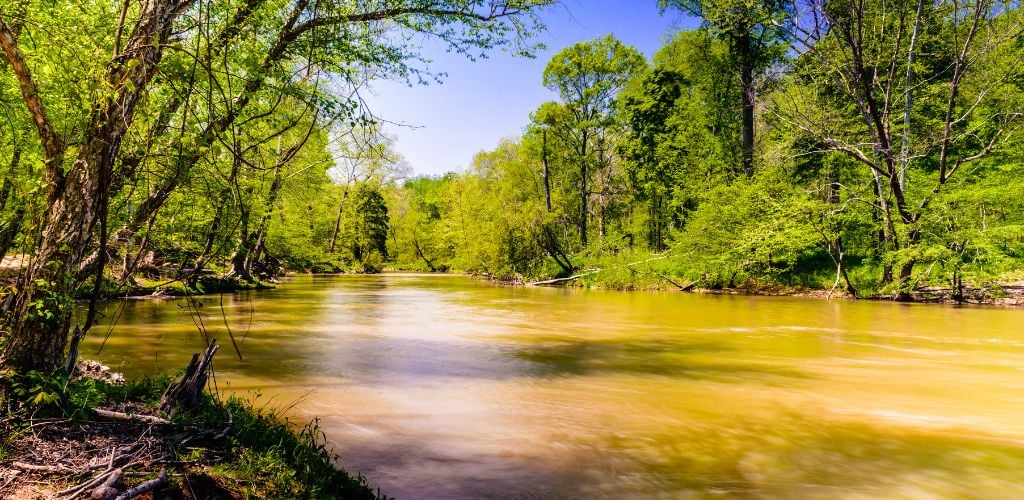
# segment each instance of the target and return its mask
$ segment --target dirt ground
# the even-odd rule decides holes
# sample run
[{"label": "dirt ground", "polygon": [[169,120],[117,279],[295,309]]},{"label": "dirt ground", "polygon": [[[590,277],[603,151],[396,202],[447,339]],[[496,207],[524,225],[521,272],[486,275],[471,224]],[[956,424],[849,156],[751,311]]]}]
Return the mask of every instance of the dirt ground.
[{"label": "dirt ground", "polygon": [[24,266],[28,260],[28,256],[21,254],[5,255],[0,262],[0,270],[17,270]]}]

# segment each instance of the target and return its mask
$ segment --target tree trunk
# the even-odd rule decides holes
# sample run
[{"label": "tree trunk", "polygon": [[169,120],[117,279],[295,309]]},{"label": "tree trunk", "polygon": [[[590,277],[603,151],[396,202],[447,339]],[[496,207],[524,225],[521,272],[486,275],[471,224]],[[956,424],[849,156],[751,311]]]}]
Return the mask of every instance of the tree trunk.
[{"label": "tree trunk", "polygon": [[[25,273],[11,310],[10,330],[11,335],[4,351],[4,366],[18,371],[37,370],[49,373],[61,366],[74,303],[72,298],[77,284],[68,271],[77,268],[84,256],[107,195],[100,182],[109,175],[109,148],[104,141],[93,140],[74,164],[64,189],[60,190],[56,201],[50,205],[42,220],[42,234],[35,255]],[[93,137],[107,135],[96,133]]]},{"label": "tree trunk", "polygon": [[904,114],[904,125],[902,141],[899,176],[899,184],[902,189],[906,189],[907,179],[907,170],[910,160],[910,144],[911,116],[913,100],[913,89],[915,50],[921,27],[924,0],[918,0],[913,30],[908,51],[908,58],[906,72]]},{"label": "tree trunk", "polygon": [[[14,245],[17,236],[20,231],[26,212],[24,205],[19,203],[16,207],[13,214],[6,224],[0,227],[0,261]],[[5,177],[0,191],[0,213],[6,209],[8,202],[13,194],[13,178],[20,163],[21,154],[21,150],[19,146],[15,145],[10,164],[8,176]]]},{"label": "tree trunk", "polygon": [[550,184],[550,172],[547,153],[547,131],[545,128],[542,132],[542,152],[543,174],[543,179],[545,195],[546,209],[549,214],[552,210]]},{"label": "tree trunk", "polygon": [[754,78],[754,65],[752,44],[749,31],[745,29],[737,42],[740,61],[742,124],[741,148],[742,152],[742,169],[747,177],[751,177],[754,172],[753,162],[755,137],[754,122],[755,101],[756,93]]},{"label": "tree trunk", "polygon": [[255,235],[255,242],[250,253],[246,267],[251,272],[254,263],[259,260],[264,251],[267,229],[271,218],[274,212],[274,208],[282,185],[282,171],[284,164],[280,162],[275,165],[273,180],[268,192],[264,214],[259,221]]},{"label": "tree trunk", "polygon": [[338,213],[329,246],[328,254],[333,255],[335,251],[337,241],[339,234],[347,198],[349,191],[348,186],[346,186],[343,192],[342,199],[339,205]]},{"label": "tree trunk", "polygon": [[[894,236],[894,228],[890,206],[888,198],[885,194],[885,185],[880,175],[874,170],[872,170],[875,190],[876,195],[879,201],[879,207],[878,214],[880,218],[881,228],[878,235],[882,258],[897,245]],[[893,283],[893,269],[892,264],[888,262],[883,262],[883,272],[881,280],[881,285],[887,285]]]},{"label": "tree trunk", "polygon": [[225,211],[224,209],[228,198],[229,190],[225,188],[220,193],[218,200],[221,200],[215,208],[215,213],[210,225],[207,230],[205,237],[204,245],[200,253],[196,258],[194,266],[194,275],[198,277],[204,267],[216,241],[216,237]]},{"label": "tree trunk", "polygon": [[194,410],[199,408],[202,394],[205,389],[213,358],[219,348],[215,339],[211,340],[201,358],[199,353],[194,354],[181,379],[177,382],[170,385],[163,395],[159,407],[160,412],[166,415],[172,415],[180,409],[187,409]]},{"label": "tree trunk", "polygon": [[[74,275],[86,256],[95,226],[106,211],[113,163],[118,154],[122,139],[133,122],[135,107],[156,70],[169,34],[169,29],[181,6],[177,1],[153,1],[143,3],[135,28],[123,54],[109,64],[103,79],[106,85],[119,90],[91,113],[83,144],[79,147],[77,160],[63,173],[64,144],[38,99],[34,82],[5,25],[0,21],[0,41],[9,62],[15,65],[26,104],[33,116],[43,146],[48,186],[47,206],[40,225],[40,235],[34,258],[23,274],[7,320],[9,334],[3,353],[2,367],[19,372],[34,370],[50,373],[61,368],[74,304],[72,298],[77,284]],[[104,267],[102,251],[99,269]]]},{"label": "tree trunk", "polygon": [[414,229],[413,233],[412,242],[415,250],[417,254],[427,265],[430,272],[436,272],[436,268],[432,263],[426,256],[422,250],[419,244],[418,239]]},{"label": "tree trunk", "polygon": [[579,232],[581,243],[584,249],[587,245],[588,192],[587,189],[587,163],[586,159],[587,149],[588,134],[585,129],[582,134],[580,165],[580,213]]},{"label": "tree trunk", "polygon": [[228,275],[237,277],[245,281],[253,281],[253,278],[247,266],[249,254],[252,248],[254,241],[249,231],[249,209],[240,204],[240,232],[236,248],[231,257],[231,270]]}]

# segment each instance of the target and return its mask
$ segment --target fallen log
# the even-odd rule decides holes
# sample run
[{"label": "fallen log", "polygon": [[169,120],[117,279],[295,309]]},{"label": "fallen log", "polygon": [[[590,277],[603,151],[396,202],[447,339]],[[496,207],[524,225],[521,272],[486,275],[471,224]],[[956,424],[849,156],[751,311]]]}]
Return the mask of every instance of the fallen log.
[{"label": "fallen log", "polygon": [[16,461],[11,463],[11,467],[19,470],[28,472],[57,473],[68,473],[75,472],[74,470],[68,467],[57,465],[39,465]]},{"label": "fallen log", "polygon": [[147,481],[127,490],[116,497],[115,500],[128,500],[166,485],[168,481],[168,473],[163,469],[157,478]]},{"label": "fallen log", "polygon": [[123,477],[123,469],[114,469],[101,484],[92,489],[89,494],[90,500],[113,500],[118,497],[120,484]]},{"label": "fallen log", "polygon": [[694,281],[684,285],[677,282],[671,278],[661,273],[656,272],[639,270],[632,267],[633,264],[629,264],[625,266],[632,272],[642,274],[649,274],[654,275],[660,278],[679,289],[681,291],[691,291],[700,281]]},{"label": "fallen log", "polygon": [[54,493],[58,497],[66,497],[73,498],[82,492],[90,488],[93,488],[106,483],[108,479],[115,475],[123,474],[122,469],[108,469],[92,478],[82,483],[68,489]]},{"label": "fallen log", "polygon": [[129,414],[121,412],[99,409],[94,409],[94,412],[97,417],[110,420],[127,421],[141,423],[167,425],[173,425],[172,421],[160,417],[148,415],[136,414]]},{"label": "fallen log", "polygon": [[527,286],[538,286],[552,284],[574,280],[583,277],[595,274],[602,271],[601,269],[596,269],[588,272],[575,275],[563,278],[558,278],[547,280],[538,281],[527,283]]}]

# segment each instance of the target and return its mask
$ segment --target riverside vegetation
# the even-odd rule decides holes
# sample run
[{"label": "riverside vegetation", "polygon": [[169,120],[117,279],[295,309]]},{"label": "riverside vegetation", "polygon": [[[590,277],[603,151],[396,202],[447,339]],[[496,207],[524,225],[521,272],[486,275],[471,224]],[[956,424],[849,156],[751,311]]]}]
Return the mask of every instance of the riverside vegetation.
[{"label": "riverside vegetation", "polygon": [[[319,264],[318,252],[350,251],[357,261],[369,256],[385,214],[382,195],[334,175],[336,163],[389,164],[378,126],[358,95],[377,78],[431,79],[417,43],[430,36],[451,50],[474,58],[493,48],[528,54],[534,50],[533,35],[541,28],[536,14],[549,0],[212,0],[159,0],[103,2],[13,0],[0,6],[0,107],[3,111],[0,153],[6,160],[0,185],[0,257],[15,253],[20,263],[3,284],[0,335],[0,393],[7,450],[23,450],[41,436],[59,440],[61,434],[33,432],[45,407],[71,423],[47,425],[51,429],[105,429],[92,423],[105,399],[70,382],[80,342],[96,322],[99,298],[138,286],[160,288],[176,283],[187,293],[231,284],[207,277],[210,269],[243,284],[274,273],[281,261],[295,267]],[[141,430],[143,435],[158,435],[165,448],[154,461],[134,448],[117,450],[104,432],[82,436],[86,448],[113,447],[105,467],[91,457],[80,464],[28,463],[23,469],[46,473],[61,483],[81,475],[94,476],[65,494],[87,493],[103,498],[137,493],[120,485],[159,466],[178,472],[189,462],[238,473],[236,494],[279,497],[363,496],[371,491],[333,468],[314,428],[295,438],[274,417],[207,400],[210,411],[199,410],[199,426],[209,414],[256,423],[250,430],[218,432],[220,460],[197,460],[183,443],[192,433]],[[328,208],[338,219],[331,227],[320,227],[316,215]],[[5,461],[3,487],[18,483],[18,477]],[[87,299],[87,313],[75,318],[75,299]],[[166,416],[153,415],[144,423],[168,427]],[[186,469],[174,481],[188,485],[191,472]],[[135,418],[117,427],[130,435]],[[160,413],[172,412],[177,405],[161,406]],[[219,417],[214,427],[230,427]]]},{"label": "riverside vegetation", "polygon": [[388,190],[393,256],[406,267],[468,270],[514,280],[577,276],[586,284],[616,288],[740,288],[752,291],[833,290],[864,297],[979,299],[1016,293],[1024,264],[1022,142],[1017,130],[1024,107],[1021,12],[1016,5],[990,2],[740,2],[724,1],[663,1],[665,8],[703,17],[702,29],[675,33],[650,61],[610,36],[576,44],[557,53],[538,79],[560,97],[535,109],[522,134],[476,156],[471,171],[434,178],[415,178]]},{"label": "riverside vegetation", "polygon": [[[96,300],[134,289],[200,292],[267,279],[284,270],[328,271],[394,268],[465,271],[510,281],[562,280],[615,288],[811,289],[908,299],[928,294],[954,300],[999,298],[1019,290],[1024,246],[1024,185],[1019,128],[1024,107],[1024,25],[1019,4],[982,0],[947,2],[660,0],[666,15],[699,16],[702,28],[673,34],[650,61],[611,35],[563,48],[537,79],[559,97],[536,108],[521,134],[477,155],[468,172],[409,178],[407,166],[359,96],[376,78],[434,79],[416,45],[419,36],[431,36],[470,58],[499,47],[529,56],[547,0],[289,0],[164,0],[97,2],[16,0],[0,6],[0,106],[4,111],[0,140],[0,256],[26,256],[3,284],[2,395],[12,415],[49,400],[26,400],[16,381],[33,373],[57,381],[96,319]],[[72,335],[74,299],[90,301],[78,335]]]}]

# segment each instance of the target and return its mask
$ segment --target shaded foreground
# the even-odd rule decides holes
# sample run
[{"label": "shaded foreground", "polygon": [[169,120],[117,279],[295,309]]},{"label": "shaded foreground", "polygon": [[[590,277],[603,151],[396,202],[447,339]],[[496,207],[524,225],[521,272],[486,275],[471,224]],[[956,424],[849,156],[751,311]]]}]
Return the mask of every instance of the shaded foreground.
[{"label": "shaded foreground", "polygon": [[[255,407],[250,403],[233,397],[223,401],[205,393],[198,411],[174,417],[173,421],[139,421],[138,416],[152,414],[168,379],[144,379],[119,386],[88,378],[72,382],[64,392],[58,380],[35,377],[32,381],[24,377],[16,382],[29,392],[31,407],[0,422],[0,498],[36,498],[55,495],[71,498],[122,498],[132,488],[154,480],[160,484],[152,493],[156,498],[383,498],[369,488],[362,477],[354,478],[332,465],[335,458],[315,420],[298,430],[273,409]],[[132,416],[133,420],[105,418],[102,408]]]}]

